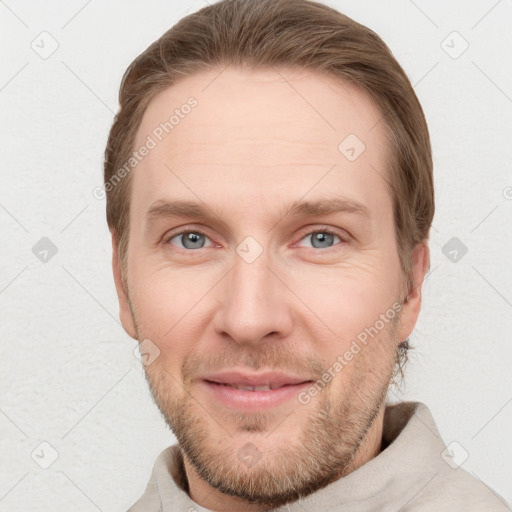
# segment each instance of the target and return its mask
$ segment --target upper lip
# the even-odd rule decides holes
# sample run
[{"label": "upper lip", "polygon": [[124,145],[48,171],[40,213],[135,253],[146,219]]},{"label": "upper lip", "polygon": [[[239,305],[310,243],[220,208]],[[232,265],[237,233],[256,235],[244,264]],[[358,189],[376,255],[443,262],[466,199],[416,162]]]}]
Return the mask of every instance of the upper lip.
[{"label": "upper lip", "polygon": [[269,372],[254,374],[238,371],[226,371],[204,376],[203,380],[210,381],[223,384],[227,384],[237,386],[269,386],[272,388],[280,387],[286,385],[292,385],[310,381],[311,379],[304,378],[296,375],[282,373],[280,372]]}]

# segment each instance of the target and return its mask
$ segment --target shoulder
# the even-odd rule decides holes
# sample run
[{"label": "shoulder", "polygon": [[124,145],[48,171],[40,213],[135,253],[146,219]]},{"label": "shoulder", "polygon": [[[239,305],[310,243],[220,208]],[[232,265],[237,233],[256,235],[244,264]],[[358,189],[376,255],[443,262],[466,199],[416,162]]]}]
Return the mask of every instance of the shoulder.
[{"label": "shoulder", "polygon": [[[504,512],[512,510],[505,500],[476,476],[457,465],[453,459],[453,448],[444,444],[430,411],[426,405],[420,402],[404,402],[388,407],[386,414],[387,425],[385,431],[389,438],[390,448],[394,455],[393,459],[396,475],[400,480],[406,497],[402,508],[403,512],[421,512],[425,511],[448,512],[460,511],[469,512]],[[396,464],[403,466],[403,470],[396,470]]]},{"label": "shoulder", "polygon": [[448,465],[443,467],[419,488],[416,496],[408,505],[403,508],[403,512],[418,512],[436,510],[436,512],[482,512],[508,512],[512,510],[505,500],[478,478],[461,468],[453,468]]},{"label": "shoulder", "polygon": [[149,481],[143,494],[138,501],[129,508],[128,512],[160,512],[164,510],[163,500],[180,506],[189,499],[186,491],[182,488],[184,479],[181,470],[181,464],[180,451],[178,445],[174,445],[166,448],[160,453],[155,461]]}]

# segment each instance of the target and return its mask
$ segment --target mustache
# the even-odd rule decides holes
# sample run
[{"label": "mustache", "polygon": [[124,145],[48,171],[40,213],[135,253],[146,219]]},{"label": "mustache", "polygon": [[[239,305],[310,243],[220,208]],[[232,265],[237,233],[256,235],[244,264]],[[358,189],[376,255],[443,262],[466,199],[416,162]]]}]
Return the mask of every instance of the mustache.
[{"label": "mustache", "polygon": [[329,365],[311,353],[306,353],[302,357],[280,346],[269,345],[249,351],[245,348],[237,352],[231,348],[221,352],[217,351],[210,354],[202,352],[200,355],[194,352],[184,359],[181,369],[183,383],[188,384],[204,375],[234,368],[241,369],[277,371],[309,376],[314,379],[322,377]]}]

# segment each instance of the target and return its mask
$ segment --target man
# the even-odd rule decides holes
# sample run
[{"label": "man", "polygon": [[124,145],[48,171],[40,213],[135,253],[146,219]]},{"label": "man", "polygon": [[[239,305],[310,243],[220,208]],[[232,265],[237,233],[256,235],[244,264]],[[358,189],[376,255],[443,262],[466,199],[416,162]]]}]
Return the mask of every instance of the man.
[{"label": "man", "polygon": [[121,108],[112,127],[105,155],[106,212],[113,243],[113,267],[123,326],[129,335],[138,340],[151,393],[179,443],[164,450],[156,461],[147,490],[130,511],[259,511],[508,510],[507,506],[480,481],[444,462],[445,447],[427,407],[420,403],[385,404],[388,388],[401,369],[407,350],[407,341],[420,313],[422,284],[429,267],[428,235],[434,212],[431,147],[423,111],[403,70],[376,34],[327,6],[303,0],[223,0],[183,19],[138,57],[125,73],[120,93]]}]

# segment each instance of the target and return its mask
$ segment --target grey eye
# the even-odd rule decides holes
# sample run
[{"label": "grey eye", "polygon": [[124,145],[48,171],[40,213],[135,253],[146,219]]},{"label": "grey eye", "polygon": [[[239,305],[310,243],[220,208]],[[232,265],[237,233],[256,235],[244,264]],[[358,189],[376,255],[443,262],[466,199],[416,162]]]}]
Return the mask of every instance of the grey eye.
[{"label": "grey eye", "polygon": [[317,249],[325,249],[329,248],[333,246],[334,238],[338,238],[339,241],[342,241],[340,237],[334,233],[324,230],[316,230],[318,231],[313,231],[306,235],[302,240],[310,240],[310,247]]},{"label": "grey eye", "polygon": [[[176,235],[168,241],[172,243],[173,240],[178,239],[181,243],[181,248],[188,249],[200,249],[205,247],[205,242],[208,238],[206,235],[200,232],[192,231],[186,231],[188,232],[183,232]],[[177,245],[174,242],[173,245]]]}]

